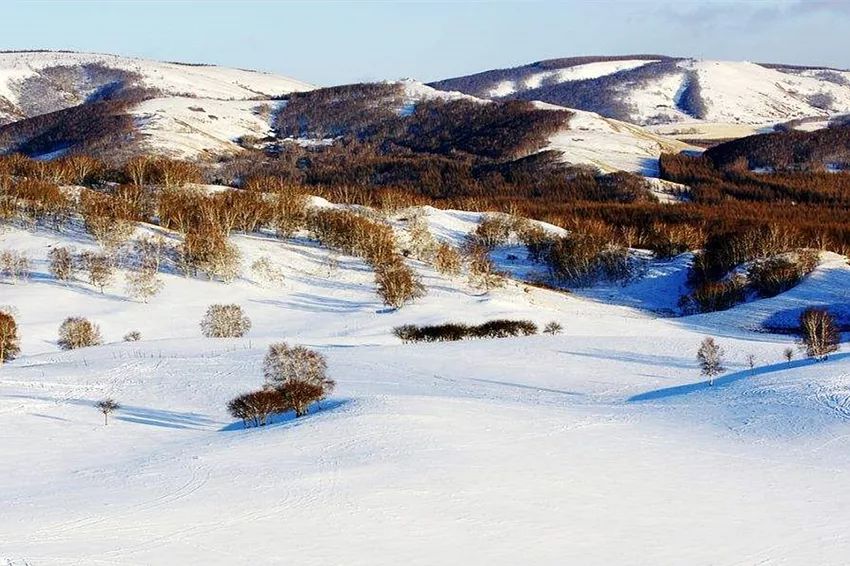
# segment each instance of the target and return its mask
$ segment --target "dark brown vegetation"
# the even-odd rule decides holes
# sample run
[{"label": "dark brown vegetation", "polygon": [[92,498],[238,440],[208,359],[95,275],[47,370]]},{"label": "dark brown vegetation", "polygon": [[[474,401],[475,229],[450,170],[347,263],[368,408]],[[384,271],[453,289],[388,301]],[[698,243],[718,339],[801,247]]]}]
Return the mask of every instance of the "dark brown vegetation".
[{"label": "dark brown vegetation", "polygon": [[270,415],[286,412],[292,407],[277,389],[269,388],[242,394],[228,402],[227,409],[232,417],[241,419],[245,427],[252,425],[256,427],[266,425]]},{"label": "dark brown vegetation", "polygon": [[843,125],[810,131],[790,130],[749,136],[718,145],[706,151],[705,155],[717,168],[726,169],[751,170],[761,168],[768,168],[778,171],[797,171],[822,172],[829,166],[842,169],[850,169],[850,126]]},{"label": "dark brown vegetation", "polygon": [[393,334],[404,342],[424,342],[455,341],[473,338],[499,338],[535,335],[538,331],[538,327],[533,322],[525,320],[513,320],[499,319],[476,325],[470,325],[459,323],[448,323],[437,325],[427,325],[423,326],[411,325],[400,326],[393,329]]}]

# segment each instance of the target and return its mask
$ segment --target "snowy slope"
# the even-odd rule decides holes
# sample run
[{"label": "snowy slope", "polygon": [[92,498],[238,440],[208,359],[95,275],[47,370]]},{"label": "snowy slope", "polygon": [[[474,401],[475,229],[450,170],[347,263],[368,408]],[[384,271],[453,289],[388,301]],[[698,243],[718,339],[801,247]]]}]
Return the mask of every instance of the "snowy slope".
[{"label": "snowy slope", "polygon": [[[0,558],[10,565],[243,563],[289,564],[295,548],[301,564],[779,564],[844,564],[849,550],[850,498],[845,490],[850,463],[850,357],[841,352],[823,364],[779,361],[790,337],[750,332],[717,314],[683,319],[659,319],[644,311],[513,284],[484,296],[413,261],[429,289],[428,296],[397,312],[385,311],[374,292],[372,274],[362,262],[341,255],[336,268],[325,250],[302,238],[283,241],[258,235],[234,235],[247,268],[231,286],[164,274],[165,290],[148,305],[128,301],[117,283],[101,294],[82,282],[60,285],[47,274],[44,260],[51,245],[95,246],[84,233],[10,229],[0,234],[0,247],[28,251],[36,271],[30,282],[3,286],[0,302],[15,308],[23,337],[23,357],[0,367],[0,436],[4,461],[0,484]],[[306,418],[283,417],[266,429],[243,430],[223,409],[229,397],[260,385],[262,357],[268,342],[283,339],[316,347],[326,355],[338,389]],[[388,331],[406,322],[481,321],[498,317],[558,320],[564,327],[563,335],[402,346]],[[239,302],[255,324],[246,339],[201,339],[197,324],[208,303]],[[101,324],[107,345],[62,353],[55,346],[56,328],[66,315],[84,315]],[[728,355],[728,372],[711,388],[699,376],[693,353],[705,334],[717,334]],[[457,243],[480,219],[480,213],[424,209],[436,237]],[[286,273],[282,286],[254,282],[248,264],[266,254]],[[834,255],[797,290],[776,298],[822,300],[817,274],[841,271]],[[106,427],[91,403],[113,395],[124,406]],[[788,305],[760,300],[762,313],[783,311]],[[119,342],[131,328],[142,331],[142,342]],[[651,283],[629,292],[653,301]],[[755,355],[756,370],[746,368],[746,355]],[[661,283],[655,293],[671,292]]]},{"label": "snowy slope", "polygon": [[584,63],[586,58],[544,61],[512,69],[503,69],[436,82],[435,86],[492,98],[511,97],[542,101],[589,110],[640,125],[717,123],[765,128],[793,119],[830,116],[850,111],[850,72],[831,69],[785,67],[747,62],[702,60],[681,58],[625,57]]},{"label": "snowy slope", "polygon": [[658,177],[658,158],[663,153],[678,153],[685,150],[697,151],[697,148],[671,138],[661,136],[635,125],[603,117],[595,113],[574,110],[575,115],[570,119],[569,128],[558,133],[550,138],[550,144],[544,150],[554,150],[562,152],[564,161],[571,164],[593,166],[605,173],[617,171],[627,171],[641,174],[650,177]]},{"label": "snowy slope", "polygon": [[198,99],[182,97],[148,99],[134,107],[131,112],[136,119],[136,127],[141,135],[144,148],[150,153],[168,153],[176,156],[193,158],[208,155],[213,156],[240,150],[237,140],[244,136],[264,137],[273,134],[270,127],[270,117],[275,107],[283,103],[276,101]]},{"label": "snowy slope", "polygon": [[[221,100],[241,100],[272,97],[290,92],[308,90],[315,87],[297,80],[267,73],[220,67],[161,62],[104,54],[61,52],[1,52],[0,57],[0,121],[33,115],[25,109],[36,104],[30,99],[39,97],[53,100],[47,106],[54,110],[82,103],[102,85],[94,76],[104,68],[133,73],[132,81],[139,86],[157,90],[164,96],[188,96]],[[28,88],[27,80],[34,84]]]},{"label": "snowy slope", "polygon": [[[540,102],[534,102],[538,108],[557,110],[568,110],[574,113],[567,127],[550,138],[549,144],[539,151],[555,150],[562,153],[564,163],[594,167],[602,172],[627,171],[653,177],[658,176],[658,159],[661,153],[668,152],[676,153],[682,151],[699,149],[674,139],[655,134],[639,126],[602,117],[597,114]],[[415,81],[403,81],[405,96],[405,110],[410,111],[417,101],[432,99],[452,100],[462,98],[484,104],[488,101],[453,91],[441,91]]]}]

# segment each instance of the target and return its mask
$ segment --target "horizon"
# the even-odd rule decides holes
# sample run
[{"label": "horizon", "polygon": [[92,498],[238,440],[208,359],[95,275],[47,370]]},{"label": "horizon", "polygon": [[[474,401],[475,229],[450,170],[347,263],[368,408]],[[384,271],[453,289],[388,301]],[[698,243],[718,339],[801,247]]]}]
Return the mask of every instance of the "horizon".
[{"label": "horizon", "polygon": [[[15,2],[9,3],[10,21],[40,24],[13,26],[0,45],[3,51],[64,51],[93,52],[164,61],[243,68],[283,75],[321,86],[409,78],[427,82],[557,58],[577,56],[651,54],[700,59],[745,61],[848,69],[845,53],[850,49],[850,40],[843,31],[850,22],[850,5],[832,0],[766,0],[741,5],[733,2],[555,2],[545,0],[524,2],[422,2],[391,4],[376,2],[244,2],[237,5],[213,3],[164,2]],[[516,35],[518,41],[504,41],[509,34]],[[52,17],[46,19],[44,12],[48,6]],[[804,38],[800,41],[786,41],[788,37]]]}]

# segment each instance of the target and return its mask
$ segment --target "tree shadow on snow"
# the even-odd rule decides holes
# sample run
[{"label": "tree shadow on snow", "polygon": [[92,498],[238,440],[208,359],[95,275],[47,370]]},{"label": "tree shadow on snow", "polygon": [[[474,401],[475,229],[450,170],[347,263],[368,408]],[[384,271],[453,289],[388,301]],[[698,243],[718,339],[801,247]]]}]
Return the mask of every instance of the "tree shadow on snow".
[{"label": "tree shadow on snow", "polygon": [[[311,405],[309,413],[301,418],[296,417],[294,411],[289,411],[285,413],[281,413],[271,416],[265,426],[256,428],[271,428],[283,425],[289,425],[296,426],[300,423],[308,422],[318,415],[336,410],[340,407],[350,403],[351,399],[327,399]],[[219,429],[219,432],[228,432],[246,430],[255,428],[254,426],[247,427],[240,421],[235,421]]]},{"label": "tree shadow on snow", "polygon": [[[199,413],[175,411],[142,407],[122,404],[120,408],[115,413],[112,419],[126,422],[173,429],[206,429],[213,425],[222,423]],[[25,399],[55,403],[89,407],[93,409],[92,415],[95,416],[95,401],[85,399],[15,394],[0,395],[0,398],[10,398]],[[34,412],[33,416],[44,418],[51,418]]]},{"label": "tree shadow on snow", "polygon": [[651,366],[672,367],[687,369],[693,368],[693,364],[683,361],[682,357],[672,356],[646,355],[630,352],[626,353],[621,351],[600,349],[592,349],[586,352],[566,351],[559,351],[558,353],[574,356],[585,357]]},{"label": "tree shadow on snow", "polygon": [[[741,380],[780,371],[809,366],[819,362],[809,359],[802,359],[789,362],[784,362],[738,371],[716,378],[712,387],[706,378],[698,382],[653,390],[628,397],[627,402],[655,401],[689,394],[710,389],[723,388]],[[830,356],[828,360],[820,363],[828,363],[833,360],[847,358],[850,353],[838,353]]]}]

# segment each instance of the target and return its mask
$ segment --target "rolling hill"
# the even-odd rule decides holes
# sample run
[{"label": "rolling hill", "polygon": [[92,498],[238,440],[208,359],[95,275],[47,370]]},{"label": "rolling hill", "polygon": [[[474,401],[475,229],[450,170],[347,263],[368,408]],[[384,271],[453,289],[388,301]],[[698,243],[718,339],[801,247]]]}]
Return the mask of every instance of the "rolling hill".
[{"label": "rolling hill", "polygon": [[701,60],[657,55],[630,55],[614,57],[583,57],[547,60],[509,69],[499,69],[430,83],[434,88],[459,91],[483,98],[537,100],[588,111],[640,125],[659,127],[657,131],[695,137],[732,137],[750,129],[748,133],[793,119],[821,117],[850,112],[850,72],[831,68],[801,67],[743,62]]}]

